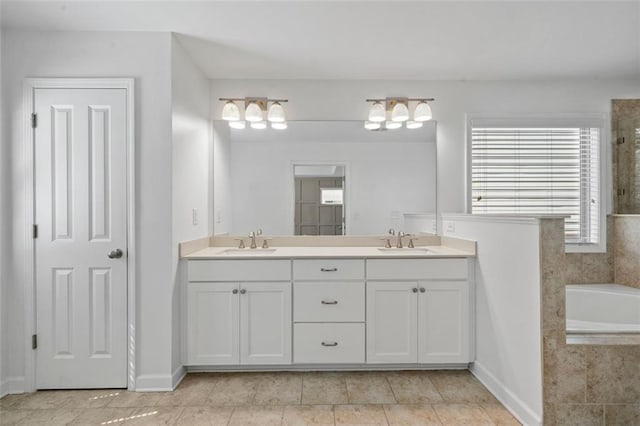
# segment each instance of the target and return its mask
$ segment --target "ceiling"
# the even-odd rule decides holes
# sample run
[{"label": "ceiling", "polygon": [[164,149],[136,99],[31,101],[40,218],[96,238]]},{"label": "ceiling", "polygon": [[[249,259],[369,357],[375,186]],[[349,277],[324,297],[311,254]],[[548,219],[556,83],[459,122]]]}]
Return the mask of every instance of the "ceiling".
[{"label": "ceiling", "polygon": [[15,1],[5,0],[2,4],[2,26],[39,30],[106,31],[169,31],[177,33],[180,42],[210,78],[320,79],[463,80],[640,79],[640,1],[499,1],[495,2],[475,1],[370,1],[366,2],[336,1],[163,1]]}]

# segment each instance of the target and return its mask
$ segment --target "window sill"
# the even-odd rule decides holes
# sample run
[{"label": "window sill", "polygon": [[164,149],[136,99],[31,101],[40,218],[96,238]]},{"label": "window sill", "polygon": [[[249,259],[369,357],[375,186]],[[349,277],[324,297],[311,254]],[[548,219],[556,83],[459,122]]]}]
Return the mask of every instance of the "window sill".
[{"label": "window sill", "polygon": [[606,253],[606,243],[602,242],[595,244],[589,244],[565,243],[565,253]]}]

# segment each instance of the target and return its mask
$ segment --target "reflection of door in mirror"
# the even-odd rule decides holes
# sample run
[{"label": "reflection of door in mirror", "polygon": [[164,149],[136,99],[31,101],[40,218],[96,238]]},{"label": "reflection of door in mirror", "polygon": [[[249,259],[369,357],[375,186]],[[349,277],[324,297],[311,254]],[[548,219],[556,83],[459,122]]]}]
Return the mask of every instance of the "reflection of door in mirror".
[{"label": "reflection of door in mirror", "polygon": [[640,214],[640,100],[612,100],[612,106],[613,180],[615,213],[624,214]]},{"label": "reflection of door in mirror", "polygon": [[344,203],[344,167],[332,165],[295,165],[294,170],[295,200],[294,228],[296,235],[345,235]]}]

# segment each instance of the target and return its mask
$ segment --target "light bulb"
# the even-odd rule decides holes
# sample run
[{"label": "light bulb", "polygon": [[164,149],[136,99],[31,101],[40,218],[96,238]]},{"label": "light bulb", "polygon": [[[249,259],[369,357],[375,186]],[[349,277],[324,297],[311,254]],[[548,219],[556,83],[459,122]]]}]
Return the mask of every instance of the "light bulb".
[{"label": "light bulb", "polygon": [[421,122],[427,121],[432,119],[432,113],[431,109],[429,105],[426,101],[422,101],[417,104],[414,113],[414,121]]},{"label": "light bulb", "polygon": [[240,112],[238,106],[232,101],[227,101],[224,106],[222,112],[222,119],[226,121],[236,121],[240,120]]},{"label": "light bulb", "polygon": [[244,121],[231,121],[230,123],[229,121],[229,126],[234,129],[245,129],[246,127],[246,122]]},{"label": "light bulb", "polygon": [[369,113],[368,120],[372,122],[382,122],[386,120],[386,112],[384,104],[378,101],[374,102],[370,109]]},{"label": "light bulb", "polygon": [[406,104],[402,103],[403,102],[399,102],[393,107],[391,115],[391,120],[395,122],[403,122],[409,120],[409,111]]},{"label": "light bulb", "polygon": [[403,126],[401,122],[390,121],[386,121],[385,126],[386,129],[391,129],[389,130],[397,129]]},{"label": "light bulb", "polygon": [[258,122],[263,120],[263,112],[260,106],[255,102],[250,102],[247,106],[245,112],[245,119],[250,122]]},{"label": "light bulb", "polygon": [[252,122],[250,123],[250,127],[253,129],[257,129],[259,130],[266,129],[267,125],[266,121],[260,121],[256,122]]},{"label": "light bulb", "polygon": [[381,128],[381,123],[379,122],[365,121],[364,127],[368,130],[377,130]]},{"label": "light bulb", "polygon": [[285,121],[281,122],[272,122],[271,124],[271,128],[277,130],[283,130],[287,129],[287,122]]},{"label": "light bulb", "polygon": [[285,114],[284,110],[282,106],[279,102],[274,102],[269,109],[267,117],[268,121],[274,123],[280,123],[285,121]]},{"label": "light bulb", "polygon": [[406,122],[406,128],[409,129],[417,129],[423,127],[423,123],[418,121],[412,121],[410,120]]}]

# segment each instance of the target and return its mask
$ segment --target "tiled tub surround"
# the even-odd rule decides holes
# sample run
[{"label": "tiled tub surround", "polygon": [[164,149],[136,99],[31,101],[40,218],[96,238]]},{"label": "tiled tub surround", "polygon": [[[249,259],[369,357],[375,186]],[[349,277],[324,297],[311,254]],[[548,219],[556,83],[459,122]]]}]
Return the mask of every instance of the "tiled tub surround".
[{"label": "tiled tub surround", "polygon": [[43,391],[31,394],[11,395],[0,400],[0,425],[8,425],[121,425],[294,425],[316,424],[329,425],[365,424],[374,425],[498,425],[507,426],[519,424],[501,404],[467,371],[402,371],[391,372],[336,373],[332,372],[270,373],[207,373],[189,374],[174,392],[160,393],[138,393],[121,390]]},{"label": "tiled tub surround", "polygon": [[[540,248],[541,252],[543,357],[543,379],[544,425],[640,425],[640,345],[570,345],[566,344],[565,319],[565,285],[572,268],[567,266],[567,257],[578,258],[583,255],[565,257],[563,220],[549,219],[541,221],[541,233]],[[633,231],[627,229],[624,236],[614,230],[614,236],[622,239],[633,238]],[[620,217],[614,217],[614,227],[619,224]],[[622,243],[618,240],[612,243],[617,247]],[[629,224],[623,219],[625,227]]]}]

